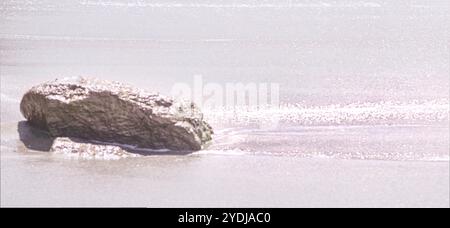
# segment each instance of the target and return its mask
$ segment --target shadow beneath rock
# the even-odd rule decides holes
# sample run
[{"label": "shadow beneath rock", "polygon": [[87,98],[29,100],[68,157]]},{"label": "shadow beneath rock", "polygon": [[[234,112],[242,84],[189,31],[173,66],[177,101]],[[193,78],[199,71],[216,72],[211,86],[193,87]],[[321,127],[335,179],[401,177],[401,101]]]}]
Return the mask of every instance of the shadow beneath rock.
[{"label": "shadow beneath rock", "polygon": [[[38,129],[32,126],[26,121],[20,121],[17,127],[20,139],[25,146],[27,148],[31,150],[46,152],[50,151],[54,143],[57,138],[50,136],[48,132]],[[85,144],[96,145],[100,147],[97,148],[102,148],[101,146],[113,146],[118,147],[127,152],[134,154],[138,154],[142,156],[161,155],[187,155],[192,153],[196,151],[179,151],[161,150],[157,150],[141,148],[137,148],[130,146],[119,144],[86,140],[72,137],[66,137],[71,140],[66,142],[69,147],[72,143],[80,145]]]},{"label": "shadow beneath rock", "polygon": [[182,155],[188,155],[193,153],[196,151],[173,151],[167,150],[161,151],[149,149],[131,148],[124,146],[118,146],[122,149],[130,153],[138,154],[144,156],[152,156],[159,155],[168,156],[173,155],[171,156]]},{"label": "shadow beneath rock", "polygon": [[17,128],[19,135],[20,140],[21,140],[27,149],[46,152],[49,152],[53,143],[55,138],[50,136],[46,131],[43,131],[32,126],[26,121],[20,121]]},{"label": "shadow beneath rock", "polygon": [[164,150],[166,149],[160,150],[144,148],[138,148],[133,146],[121,144],[106,142],[97,141],[93,141],[77,138],[69,137],[70,141],[74,143],[81,144],[89,144],[94,146],[98,146],[98,148],[103,148],[100,146],[112,146],[117,147],[129,153],[133,154],[137,154],[142,156],[163,155],[165,156],[170,155],[187,155],[191,154],[196,151],[180,151]]}]

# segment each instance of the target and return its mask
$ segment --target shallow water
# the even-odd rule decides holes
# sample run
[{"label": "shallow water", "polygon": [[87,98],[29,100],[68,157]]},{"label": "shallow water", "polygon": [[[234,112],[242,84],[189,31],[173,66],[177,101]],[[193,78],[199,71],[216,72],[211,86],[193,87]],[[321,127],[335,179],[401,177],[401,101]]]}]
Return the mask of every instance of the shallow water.
[{"label": "shallow water", "polygon": [[[406,0],[402,1],[256,1],[121,1],[117,0],[97,1],[7,1],[0,2],[1,156],[1,206],[28,205],[38,206],[50,205],[221,206],[449,206],[449,110],[450,40],[450,5],[445,1]],[[193,84],[194,75],[202,75],[205,83],[278,83],[280,87],[280,108],[204,109],[205,117],[215,129],[214,141],[208,149],[188,155],[160,155],[114,161],[95,161],[70,159],[47,153],[51,141],[21,124],[19,104],[22,94],[33,85],[59,77],[68,77],[81,75],[116,80],[168,95],[175,82]],[[135,192],[131,198],[128,190]]]}]

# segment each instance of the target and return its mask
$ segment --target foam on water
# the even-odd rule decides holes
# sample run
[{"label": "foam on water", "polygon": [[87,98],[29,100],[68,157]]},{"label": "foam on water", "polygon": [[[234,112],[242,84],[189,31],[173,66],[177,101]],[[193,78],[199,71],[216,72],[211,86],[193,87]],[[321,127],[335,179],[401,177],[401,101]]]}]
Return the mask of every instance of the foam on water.
[{"label": "foam on water", "polygon": [[139,7],[162,8],[317,8],[340,7],[362,7],[375,8],[382,7],[382,3],[372,2],[322,2],[288,1],[284,2],[276,1],[266,1],[262,2],[256,1],[250,1],[247,3],[241,3],[229,1],[201,2],[196,3],[179,1],[171,2],[145,1],[130,1],[126,2],[116,1],[101,1],[85,0],[79,3],[82,5],[89,6],[116,7]]},{"label": "foam on water", "polygon": [[199,154],[215,154],[228,153],[232,155],[256,155],[287,156],[311,158],[323,158],[369,160],[406,161],[450,161],[448,126],[404,125],[367,125],[365,126],[341,126],[323,127],[319,126],[299,127],[295,129],[285,130],[278,129],[273,131],[257,129],[227,129],[227,132],[221,131],[216,134],[211,147]]},{"label": "foam on water", "polygon": [[449,161],[449,104],[447,99],[439,100],[400,102],[389,101],[374,103],[358,103],[343,105],[314,106],[290,105],[283,105],[279,108],[254,109],[244,108],[237,110],[228,110],[214,111],[206,109],[205,116],[216,129],[213,145],[209,149],[198,154],[217,154],[228,153],[232,155],[250,154],[255,155],[288,156],[296,156],[312,158],[354,159],[362,160]]},{"label": "foam on water", "polygon": [[206,119],[211,122],[218,125],[243,126],[251,125],[262,126],[268,124],[273,127],[278,124],[290,126],[294,125],[311,126],[361,125],[405,124],[429,124],[447,122],[449,121],[449,103],[448,99],[440,99],[438,100],[418,101],[416,100],[408,102],[385,101],[374,103],[364,102],[366,103],[341,104],[322,106],[305,106],[298,104],[285,104],[278,107],[257,108],[242,107],[215,109],[204,109]]},{"label": "foam on water", "polygon": [[139,39],[123,38],[101,37],[90,37],[82,36],[84,37],[68,36],[62,36],[40,35],[14,34],[13,35],[7,34],[0,34],[0,40],[21,41],[63,41],[70,42],[75,41],[98,42],[118,42],[127,43],[142,42],[165,43],[183,43],[188,44],[193,42],[200,43],[220,43],[243,42],[255,42],[251,41],[232,39],[198,39],[194,40],[180,39]]}]

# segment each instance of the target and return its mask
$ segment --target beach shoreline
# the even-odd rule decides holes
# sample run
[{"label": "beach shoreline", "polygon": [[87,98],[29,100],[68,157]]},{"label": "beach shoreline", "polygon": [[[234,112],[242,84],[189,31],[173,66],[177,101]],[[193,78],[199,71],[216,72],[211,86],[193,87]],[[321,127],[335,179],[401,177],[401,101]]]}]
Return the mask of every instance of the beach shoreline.
[{"label": "beach shoreline", "polygon": [[[450,6],[447,1],[408,0],[400,1],[378,0],[320,0],[320,4],[310,0],[268,1],[224,0],[79,0],[55,1],[29,0],[25,1],[3,0],[0,4],[0,112],[1,207],[131,206],[136,207],[449,207],[450,126],[449,112],[450,64]],[[73,152],[69,155],[49,152],[54,140],[44,133],[30,129],[20,111],[22,96],[33,86],[52,80],[80,76],[122,82],[143,90],[171,96],[174,88],[181,88],[200,106],[206,103],[217,105],[218,109],[201,108],[204,117],[214,130],[213,141],[207,149],[183,155],[175,153],[113,159],[83,157]],[[227,90],[236,89],[236,96],[229,97]],[[272,107],[260,105],[270,99]]]},{"label": "beach shoreline", "polygon": [[212,155],[167,156],[162,155],[128,159],[121,161],[101,161],[69,159],[50,155],[29,155],[13,153],[2,155],[1,202],[3,207],[29,206],[33,207],[88,206],[176,207],[449,207],[449,162],[420,162],[374,161],[327,159],[310,159],[290,157],[258,156]]}]

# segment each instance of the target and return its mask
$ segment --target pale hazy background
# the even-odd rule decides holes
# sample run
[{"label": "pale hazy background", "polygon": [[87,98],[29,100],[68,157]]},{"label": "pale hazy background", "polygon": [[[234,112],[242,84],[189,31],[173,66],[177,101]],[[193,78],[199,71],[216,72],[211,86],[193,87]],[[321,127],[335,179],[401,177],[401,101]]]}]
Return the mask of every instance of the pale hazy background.
[{"label": "pale hazy background", "polygon": [[[273,1],[219,0],[157,1],[137,0],[19,1],[5,0],[0,2],[1,149],[1,206],[31,205],[36,206],[100,206],[105,205],[128,206],[449,206],[449,143],[450,3],[445,0],[402,0],[394,1],[372,0]],[[117,161],[86,161],[60,158],[26,144],[44,144],[45,137],[33,135],[20,121],[19,103],[23,93],[33,85],[59,77],[90,76],[121,81],[167,95],[175,82],[191,83],[194,74],[201,74],[206,83],[249,82],[280,83],[281,109],[252,112],[244,110],[228,113],[205,110],[205,116],[215,129],[216,134],[213,145],[207,150],[186,156],[155,156]],[[275,115],[282,116],[279,125],[271,129],[261,129],[259,124]]]}]

